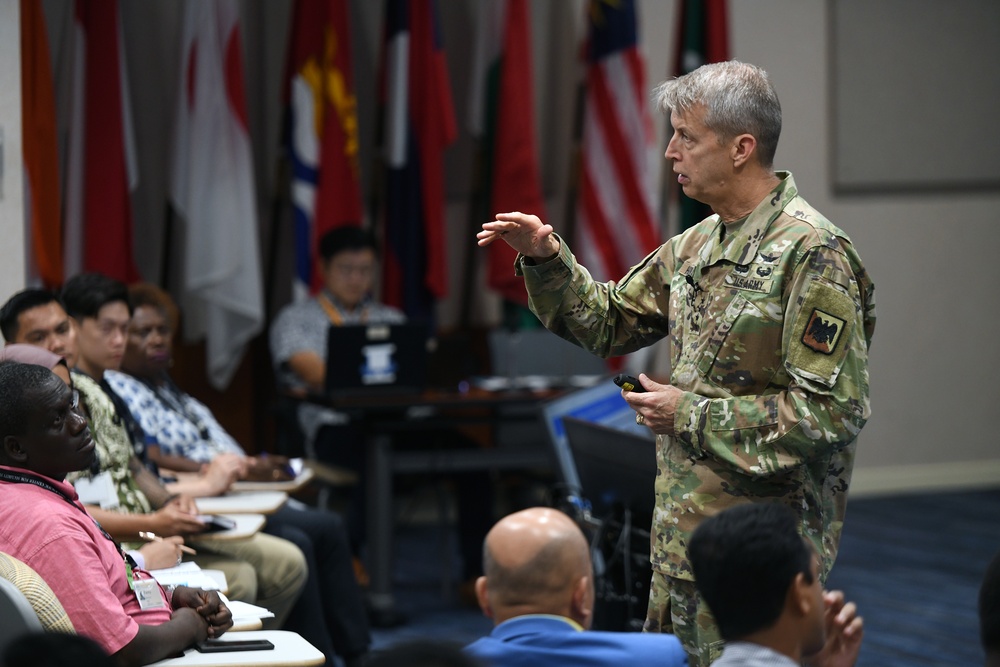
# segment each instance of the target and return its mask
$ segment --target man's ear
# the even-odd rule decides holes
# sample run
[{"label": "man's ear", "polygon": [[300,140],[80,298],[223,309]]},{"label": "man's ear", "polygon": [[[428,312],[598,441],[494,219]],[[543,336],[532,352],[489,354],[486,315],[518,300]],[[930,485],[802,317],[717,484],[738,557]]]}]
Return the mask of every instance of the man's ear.
[{"label": "man's ear", "polygon": [[27,452],[24,448],[18,436],[8,435],[4,437],[2,445],[2,453],[3,459],[15,465],[23,463],[27,460]]},{"label": "man's ear", "polygon": [[814,603],[811,592],[813,584],[806,581],[806,575],[800,572],[795,578],[789,590],[787,605],[792,612],[799,616],[803,617],[808,616],[812,609]]},{"label": "man's ear", "polygon": [[747,134],[741,134],[732,140],[731,147],[731,157],[736,168],[743,166],[749,161],[755,150],[757,142],[753,135]]},{"label": "man's ear", "polygon": [[488,593],[487,578],[484,576],[479,576],[475,583],[475,591],[478,603],[484,615],[489,618],[493,618],[493,612],[488,599]]},{"label": "man's ear", "polygon": [[585,576],[580,577],[573,589],[572,603],[572,618],[584,628],[589,629],[592,623],[592,618],[594,602],[594,593],[590,576]]}]

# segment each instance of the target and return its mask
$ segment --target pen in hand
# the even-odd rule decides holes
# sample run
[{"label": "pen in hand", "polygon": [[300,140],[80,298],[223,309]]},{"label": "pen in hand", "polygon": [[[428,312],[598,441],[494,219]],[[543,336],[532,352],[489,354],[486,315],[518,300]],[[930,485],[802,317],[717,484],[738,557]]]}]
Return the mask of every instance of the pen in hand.
[{"label": "pen in hand", "polygon": [[[140,538],[153,542],[159,542],[164,540],[161,537],[152,532],[146,531],[141,531],[138,533]],[[194,549],[183,544],[177,544],[178,548],[183,552],[191,555],[195,555],[198,553]]]}]

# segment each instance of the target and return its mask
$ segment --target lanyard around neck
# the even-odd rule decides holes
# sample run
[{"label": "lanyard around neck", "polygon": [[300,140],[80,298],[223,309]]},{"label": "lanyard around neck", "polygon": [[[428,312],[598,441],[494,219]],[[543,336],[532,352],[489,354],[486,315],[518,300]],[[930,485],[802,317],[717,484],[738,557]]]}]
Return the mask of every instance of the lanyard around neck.
[{"label": "lanyard around neck", "polygon": [[89,513],[62,490],[40,477],[0,469],[0,480],[17,484],[30,484],[57,495],[73,507],[88,517],[100,531],[102,535],[114,545],[128,566],[128,575],[131,579],[131,571],[138,566],[133,559],[109,533]]},{"label": "lanyard around neck", "polygon": [[[344,316],[342,310],[327,296],[325,292],[321,292],[317,297],[318,302],[323,309],[331,323],[335,326],[342,326],[344,323]],[[362,323],[366,322],[368,315],[367,306],[362,306],[359,321]]]}]

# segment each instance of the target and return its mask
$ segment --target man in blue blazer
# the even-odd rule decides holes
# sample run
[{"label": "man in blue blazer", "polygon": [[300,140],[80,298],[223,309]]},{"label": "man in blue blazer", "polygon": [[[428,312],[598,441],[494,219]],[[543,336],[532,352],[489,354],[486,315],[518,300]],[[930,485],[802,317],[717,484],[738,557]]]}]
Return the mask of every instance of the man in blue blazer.
[{"label": "man in blue blazer", "polygon": [[555,509],[538,507],[511,514],[498,522],[487,535],[484,548],[484,575],[477,580],[476,591],[480,607],[496,624],[491,633],[466,647],[465,651],[491,667],[615,666],[626,664],[659,665],[667,667],[687,666],[687,657],[676,637],[668,634],[590,631],[594,601],[594,581],[589,546],[582,532],[573,520]]}]

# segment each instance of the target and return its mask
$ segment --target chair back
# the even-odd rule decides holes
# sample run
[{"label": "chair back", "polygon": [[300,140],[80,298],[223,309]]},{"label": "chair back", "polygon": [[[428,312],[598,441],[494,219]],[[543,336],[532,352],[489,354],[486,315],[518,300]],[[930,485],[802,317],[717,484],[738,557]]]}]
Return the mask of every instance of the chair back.
[{"label": "chair back", "polygon": [[49,586],[36,572],[23,562],[5,553],[0,552],[0,620],[0,651],[6,648],[7,644],[25,633],[41,631],[75,633],[74,628],[64,609]]}]

